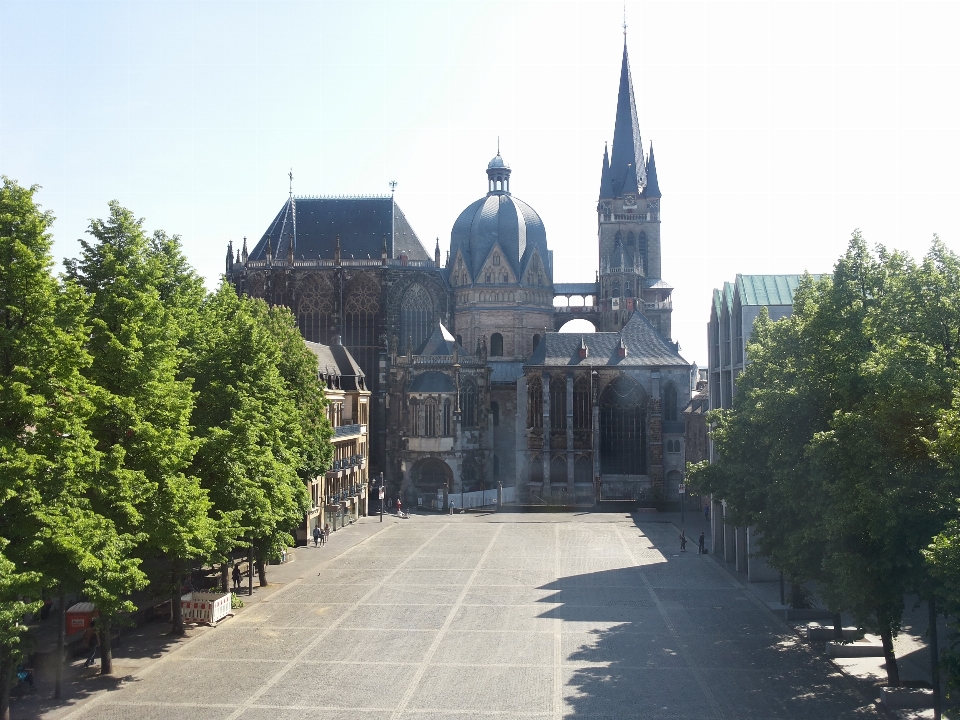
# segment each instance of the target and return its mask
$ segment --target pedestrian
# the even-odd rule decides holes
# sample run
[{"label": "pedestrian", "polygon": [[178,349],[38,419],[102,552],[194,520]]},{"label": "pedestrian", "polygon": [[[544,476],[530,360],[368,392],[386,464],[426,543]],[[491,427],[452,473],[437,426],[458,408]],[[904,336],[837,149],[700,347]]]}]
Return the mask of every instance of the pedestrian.
[{"label": "pedestrian", "polygon": [[397,515],[400,516],[402,512],[402,502],[400,498],[398,498],[397,503]]},{"label": "pedestrian", "polygon": [[319,526],[315,526],[313,530],[313,538],[315,543],[315,547],[319,546],[322,533],[321,532]]},{"label": "pedestrian", "polygon": [[681,545],[681,551],[686,551],[685,547],[687,540],[685,533],[685,529],[681,529],[681,532],[679,537]]},{"label": "pedestrian", "polygon": [[242,579],[242,575],[238,564],[234,564],[232,574],[233,586],[234,584],[234,590],[238,590],[240,587]]},{"label": "pedestrian", "polygon": [[698,554],[704,554],[705,548],[705,536],[704,532],[701,532],[698,539]]},{"label": "pedestrian", "polygon": [[89,644],[88,646],[90,651],[86,661],[83,667],[89,667],[93,664],[100,646],[100,641],[99,634],[94,626],[93,628],[93,632],[89,640]]},{"label": "pedestrian", "polygon": [[324,529],[324,541],[329,540],[330,534],[331,532],[329,523],[326,523]]}]

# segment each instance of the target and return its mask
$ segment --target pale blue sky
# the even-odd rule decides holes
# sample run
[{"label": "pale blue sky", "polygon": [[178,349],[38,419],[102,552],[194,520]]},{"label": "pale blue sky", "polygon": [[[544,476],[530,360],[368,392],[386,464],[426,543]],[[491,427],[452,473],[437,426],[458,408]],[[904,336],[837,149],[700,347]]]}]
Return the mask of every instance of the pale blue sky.
[{"label": "pale blue sky", "polygon": [[[154,227],[181,234],[189,258],[213,286],[218,280],[228,239],[258,238],[284,201],[291,166],[297,195],[384,193],[395,178],[399,204],[430,251],[437,236],[445,252],[456,215],[487,190],[484,171],[500,137],[502,153],[513,168],[512,191],[541,213],[560,281],[593,280],[596,263],[596,203],[604,141],[612,137],[622,42],[620,2],[507,1],[203,1],[128,0],[59,2],[0,0],[0,171],[25,184],[41,184],[40,202],[55,212],[56,257],[75,256],[89,218],[104,216],[109,199],[118,199]],[[828,271],[858,226],[870,241],[923,254],[934,232],[960,251],[958,107],[957,3],[807,2],[631,2],[627,3],[628,41],[644,143],[654,142],[662,191],[663,277],[674,286],[674,333],[686,358],[704,364],[710,291],[738,273]]]}]

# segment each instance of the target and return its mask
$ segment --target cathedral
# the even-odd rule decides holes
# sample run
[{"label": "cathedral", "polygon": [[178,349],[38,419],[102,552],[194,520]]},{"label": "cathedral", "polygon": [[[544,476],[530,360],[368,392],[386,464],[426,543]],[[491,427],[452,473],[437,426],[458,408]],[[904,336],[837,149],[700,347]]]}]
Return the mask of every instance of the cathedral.
[{"label": "cathedral", "polygon": [[[370,477],[383,473],[390,495],[410,504],[433,505],[437,499],[503,487],[521,504],[590,504],[607,499],[656,502],[675,500],[684,469],[682,408],[689,402],[693,370],[671,338],[672,287],[661,278],[660,191],[652,146],[643,152],[627,50],[624,46],[612,147],[604,149],[597,206],[599,271],[591,282],[557,283],[546,228],[535,210],[510,192],[511,167],[499,153],[486,165],[486,194],[467,206],[452,225],[449,249],[443,262],[438,238],[431,257],[392,196],[304,197],[290,195],[253,249],[227,247],[226,275],[239,292],[292,308],[306,341],[344,345],[362,369],[371,394],[369,427]],[[572,319],[589,319],[597,332],[571,332],[565,325]]]}]

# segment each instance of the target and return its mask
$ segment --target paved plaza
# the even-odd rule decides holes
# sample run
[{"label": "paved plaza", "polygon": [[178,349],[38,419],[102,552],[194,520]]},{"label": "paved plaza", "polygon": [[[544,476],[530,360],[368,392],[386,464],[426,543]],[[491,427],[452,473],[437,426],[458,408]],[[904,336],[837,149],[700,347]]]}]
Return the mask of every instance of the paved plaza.
[{"label": "paved plaza", "polygon": [[636,718],[698,720],[709,718],[855,718],[879,716],[859,685],[801,644],[773,614],[692,543],[680,554],[676,528],[668,523],[638,522],[626,515],[592,513],[417,516],[405,521],[390,519],[350,549],[322,563],[238,615],[184,643],[123,684],[66,715],[71,718],[248,720],[438,718]]}]

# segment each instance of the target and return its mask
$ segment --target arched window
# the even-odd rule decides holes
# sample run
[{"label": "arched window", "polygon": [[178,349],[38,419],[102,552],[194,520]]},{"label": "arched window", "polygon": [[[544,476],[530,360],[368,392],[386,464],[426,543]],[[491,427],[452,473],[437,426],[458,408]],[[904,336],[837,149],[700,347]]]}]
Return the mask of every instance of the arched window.
[{"label": "arched window", "polygon": [[500,418],[499,405],[497,401],[491,402],[490,410],[492,415],[494,428],[495,427],[499,426]]},{"label": "arched window", "polygon": [[574,384],[574,398],[573,415],[574,429],[590,429],[592,425],[592,412],[590,394],[590,380],[585,376],[579,376]]},{"label": "arched window", "polygon": [[565,485],[567,482],[567,464],[566,457],[562,455],[556,455],[551,459],[550,466],[550,479],[551,485]]},{"label": "arched window", "polygon": [[503,357],[503,336],[499,333],[492,333],[490,341],[490,356],[495,357]]},{"label": "arched window", "polygon": [[672,384],[665,389],[663,406],[664,414],[664,420],[667,422],[677,422],[677,393],[676,389]]},{"label": "arched window", "polygon": [[451,403],[449,399],[445,399],[443,404],[442,429],[442,435],[446,437],[451,435]]},{"label": "arched window", "polygon": [[566,382],[564,377],[554,377],[550,383],[550,407],[551,429],[558,430],[566,429]]},{"label": "arched window", "polygon": [[591,458],[582,456],[576,459],[574,467],[574,480],[576,484],[590,484],[593,480],[593,470]]},{"label": "arched window", "polygon": [[476,383],[473,379],[468,377],[462,381],[460,395],[461,417],[462,428],[475,428],[477,424],[478,389]]},{"label": "arched window", "polygon": [[415,352],[429,338],[434,328],[434,307],[433,302],[429,294],[423,286],[415,283],[404,293],[401,303],[400,353]]},{"label": "arched window", "polygon": [[532,428],[542,428],[543,410],[543,401],[542,382],[540,376],[534,376],[529,378],[528,399],[528,412],[527,427]]},{"label": "arched window", "polygon": [[633,297],[632,285],[630,281],[626,280],[624,283],[624,297],[630,298]]},{"label": "arched window", "polygon": [[627,239],[626,242],[627,246],[632,248],[634,246],[636,239],[634,234],[631,230],[627,235]]},{"label": "arched window", "polygon": [[485,282],[489,284],[490,282],[491,284],[491,274],[489,271],[485,273]]},{"label": "arched window", "polygon": [[415,398],[410,400],[410,427],[411,435],[416,437],[421,435],[421,430],[422,426],[419,401]]},{"label": "arched window", "polygon": [[620,283],[618,279],[614,279],[613,282],[612,298],[620,298]]},{"label": "arched window", "polygon": [[509,282],[509,278],[507,273],[505,270],[502,274],[501,278],[501,282],[505,284]]},{"label": "arched window", "polygon": [[646,429],[645,425],[646,397],[640,385],[631,378],[621,375],[604,389],[600,397],[600,432],[601,472],[605,474],[624,475],[646,475]]},{"label": "arched window", "polygon": [[543,465],[543,458],[539,455],[532,455],[530,462],[530,483],[542,484],[544,480]]},{"label": "arched window", "polygon": [[437,406],[435,401],[429,400],[424,405],[424,429],[423,436],[434,437],[438,434],[437,419]]},{"label": "arched window", "polygon": [[463,345],[462,335],[458,334],[456,336],[456,343],[461,346]]},{"label": "arched window", "polygon": [[540,343],[541,337],[539,334],[534,334],[532,340],[532,350],[536,350]]}]

